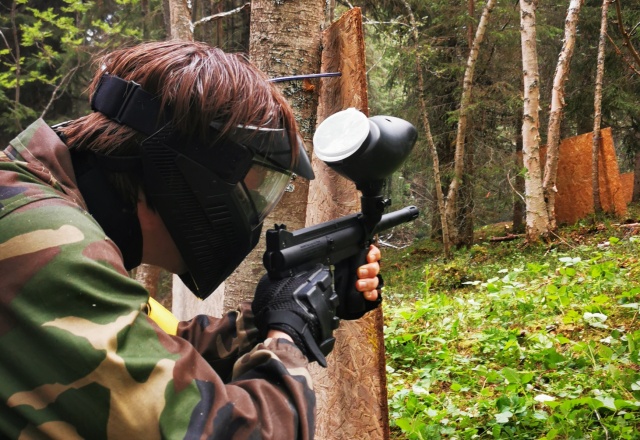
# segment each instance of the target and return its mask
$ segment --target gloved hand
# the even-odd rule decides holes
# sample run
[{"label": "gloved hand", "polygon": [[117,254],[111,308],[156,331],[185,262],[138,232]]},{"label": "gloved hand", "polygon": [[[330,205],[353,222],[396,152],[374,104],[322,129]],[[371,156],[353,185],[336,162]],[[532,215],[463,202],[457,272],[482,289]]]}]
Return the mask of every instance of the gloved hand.
[{"label": "gloved hand", "polygon": [[279,280],[271,280],[266,274],[260,281],[257,287],[252,307],[258,329],[264,337],[270,329],[278,330],[288,334],[293,340],[296,345],[310,361],[316,361],[325,368],[327,364],[325,357],[333,348],[335,341],[332,334],[339,324],[339,318],[335,316],[336,308],[339,300],[333,288],[333,281],[330,269],[326,266],[318,265],[311,270]]}]

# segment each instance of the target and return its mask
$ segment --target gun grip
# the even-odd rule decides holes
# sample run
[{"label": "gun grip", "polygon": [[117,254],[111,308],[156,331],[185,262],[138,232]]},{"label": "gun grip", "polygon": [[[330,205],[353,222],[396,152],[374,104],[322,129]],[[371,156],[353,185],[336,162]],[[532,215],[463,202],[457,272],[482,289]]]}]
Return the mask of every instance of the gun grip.
[{"label": "gun grip", "polygon": [[367,263],[366,257],[370,249],[367,248],[362,250],[356,255],[342,261],[335,265],[334,277],[335,289],[340,301],[337,310],[337,315],[340,319],[349,320],[353,320],[358,319],[371,310],[375,309],[381,302],[381,294],[379,293],[377,301],[369,301],[365,299],[362,293],[356,289],[357,273],[357,269],[362,265]]}]

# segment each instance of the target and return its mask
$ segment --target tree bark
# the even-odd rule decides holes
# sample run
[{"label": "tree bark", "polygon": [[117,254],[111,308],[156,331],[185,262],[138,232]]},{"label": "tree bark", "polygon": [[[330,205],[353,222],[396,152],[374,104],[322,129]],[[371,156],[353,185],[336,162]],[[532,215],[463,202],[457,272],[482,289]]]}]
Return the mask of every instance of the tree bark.
[{"label": "tree bark", "polygon": [[478,57],[479,49],[484,37],[488,22],[489,17],[495,5],[495,0],[488,0],[483,11],[473,42],[467,61],[463,83],[463,88],[459,112],[459,118],[457,130],[455,154],[454,159],[454,174],[450,184],[445,207],[446,220],[449,233],[449,241],[454,244],[459,244],[459,227],[457,223],[457,202],[460,185],[463,179],[465,152],[465,142],[468,113],[468,109],[471,103],[471,96],[476,62]]},{"label": "tree bark", "polygon": [[549,221],[542,186],[542,178],[539,146],[539,74],[537,57],[536,34],[536,16],[537,0],[520,0],[521,20],[521,41],[523,64],[524,100],[524,107],[522,131],[523,149],[523,162],[527,172],[525,179],[526,229],[526,237],[529,242],[534,242],[547,237],[550,231]]},{"label": "tree bark", "polygon": [[543,193],[547,207],[550,229],[554,231],[557,227],[555,212],[555,195],[557,191],[556,184],[557,172],[559,156],[560,132],[565,103],[564,98],[564,87],[569,73],[569,69],[575,45],[578,16],[584,0],[571,0],[565,22],[564,42],[559,57],[554,77],[547,135],[547,149],[543,185]]},{"label": "tree bark", "polygon": [[418,78],[418,92],[420,107],[420,112],[425,135],[433,161],[434,185],[436,193],[436,197],[442,232],[443,246],[444,257],[448,259],[451,257],[451,247],[450,236],[446,219],[445,203],[440,174],[440,168],[438,154],[431,132],[425,96],[425,90],[422,63],[419,44],[419,37],[417,25],[411,6],[406,0],[401,0],[408,13],[414,40],[414,47],[416,63],[416,70]]},{"label": "tree bark", "polygon": [[[317,402],[317,421],[316,438],[320,440],[354,439],[365,440],[389,439],[382,309],[378,308],[362,319],[355,321],[342,321],[339,329],[335,332],[336,344],[328,359],[328,367],[324,369],[315,364],[310,368],[315,387]],[[319,84],[318,124],[327,117],[345,108],[354,107],[367,114],[368,110],[367,85],[362,17],[359,7],[347,12],[323,33],[322,72],[342,72],[340,77],[322,79]],[[312,162],[317,179],[310,182],[306,226],[356,212],[359,206],[358,194],[353,183],[334,172],[314,156]]]},{"label": "tree bark", "polygon": [[592,177],[593,199],[594,210],[597,214],[602,211],[602,207],[600,198],[599,179],[599,154],[601,143],[601,135],[600,135],[602,115],[602,92],[604,73],[604,66],[607,26],[607,19],[609,0],[603,0],[600,32],[599,39],[596,76],[594,103],[594,119],[593,134],[592,157]]},{"label": "tree bark", "polygon": [[193,41],[193,31],[190,18],[191,14],[186,2],[186,0],[169,0],[169,9],[170,39],[175,39]]},{"label": "tree bark", "polygon": [[640,202],[640,151],[635,152],[634,171],[634,179],[633,190],[632,201],[638,203],[636,202]]},{"label": "tree bark", "polygon": [[[325,3],[321,0],[286,1],[274,0],[252,0],[250,32],[250,46],[249,55],[252,62],[270,77],[276,77],[319,72],[321,56],[321,33],[324,20]],[[262,258],[265,248],[264,240],[261,240],[254,250],[225,282],[225,310],[234,309],[241,300],[252,300],[258,280],[264,273]],[[302,81],[280,82],[284,94],[288,99],[295,112],[299,128],[307,146],[307,151],[311,151],[311,141],[316,122],[317,96],[315,89],[303,87]],[[308,194],[308,182],[298,179],[294,183],[295,191],[286,193],[274,211],[264,222],[265,227],[272,227],[274,223],[285,223],[290,231],[304,227]]]},{"label": "tree bark", "polygon": [[158,292],[160,276],[162,270],[156,266],[142,264],[136,269],[135,274],[135,279],[144,286],[149,293],[149,296],[153,298],[158,298]]},{"label": "tree bark", "polygon": [[525,191],[525,182],[524,177],[521,171],[523,168],[522,132],[518,130],[520,127],[518,123],[514,122],[516,126],[515,153],[515,162],[517,173],[514,178],[514,183],[513,190],[515,194],[514,196],[513,213],[513,225],[512,229],[513,233],[523,233],[525,230],[525,222],[524,224],[526,208],[522,195]]}]

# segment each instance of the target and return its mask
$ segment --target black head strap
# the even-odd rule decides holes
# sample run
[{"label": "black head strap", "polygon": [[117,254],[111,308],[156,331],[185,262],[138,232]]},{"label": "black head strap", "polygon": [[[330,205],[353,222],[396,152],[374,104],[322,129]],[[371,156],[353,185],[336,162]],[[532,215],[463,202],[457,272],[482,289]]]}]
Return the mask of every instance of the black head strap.
[{"label": "black head strap", "polygon": [[151,135],[168,122],[167,113],[161,120],[160,116],[161,102],[160,98],[151,94],[142,89],[141,85],[133,81],[128,81],[113,75],[104,74],[101,78],[97,88],[94,93],[91,102],[92,110],[97,111],[120,124],[125,125],[149,136]]}]

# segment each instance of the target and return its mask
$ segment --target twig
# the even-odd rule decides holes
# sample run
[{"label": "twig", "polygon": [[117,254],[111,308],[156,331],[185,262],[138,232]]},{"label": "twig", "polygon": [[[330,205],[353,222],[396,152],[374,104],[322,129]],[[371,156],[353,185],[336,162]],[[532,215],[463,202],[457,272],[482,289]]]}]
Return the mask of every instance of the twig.
[{"label": "twig", "polygon": [[395,249],[399,249],[399,247],[395,245],[393,245],[379,238],[378,237],[377,243],[382,246],[389,247]]},{"label": "twig", "polygon": [[10,54],[14,62],[16,62],[17,61],[15,56],[3,32],[0,29],[0,36],[4,42],[6,46],[9,50],[9,54]]},{"label": "twig", "polygon": [[634,47],[632,43],[629,35],[625,29],[622,20],[622,14],[620,4],[620,0],[616,0],[615,3],[616,12],[618,20],[618,26],[621,33],[623,37],[624,44],[628,49],[639,68],[640,66],[640,56]]},{"label": "twig", "polygon": [[390,243],[383,241],[385,240],[378,239],[376,243],[382,246],[389,247],[394,249],[399,250],[409,247],[410,245],[407,244],[399,246],[394,245]]},{"label": "twig", "polygon": [[397,25],[406,27],[410,27],[411,26],[407,24],[400,21],[376,21],[368,20],[363,23],[363,25],[375,25],[382,24],[393,25]]},{"label": "twig", "polygon": [[577,247],[572,245],[557,234],[556,232],[552,231],[549,233],[554,236],[557,239],[570,248],[576,249],[575,248]]},{"label": "twig", "polygon": [[50,99],[40,116],[40,118],[44,118],[47,112],[53,103],[57,98],[58,92],[60,88],[64,85],[66,80],[72,76],[78,70],[80,66],[78,65],[65,74],[65,75],[61,80],[59,84],[55,87],[53,91]]},{"label": "twig", "polygon": [[622,52],[617,46],[615,42],[613,40],[609,35],[608,33],[606,34],[609,40],[612,44],[617,55],[619,55],[622,59],[627,65],[635,74],[640,75],[640,71],[638,71],[638,70]]},{"label": "twig", "polygon": [[205,23],[223,18],[240,12],[246,8],[250,8],[251,4],[248,2],[241,6],[232,10],[212,15],[201,19],[193,23],[194,28],[199,25]]},{"label": "twig", "polygon": [[522,200],[522,201],[526,203],[525,197],[519,192],[515,189],[511,182],[510,177],[510,171],[507,171],[507,179],[510,186],[514,193],[518,195]]},{"label": "twig", "polygon": [[599,413],[596,408],[596,410],[594,410],[595,413],[599,422],[604,430],[605,434],[605,439],[609,440],[609,433],[606,427],[602,422],[601,417]]}]

